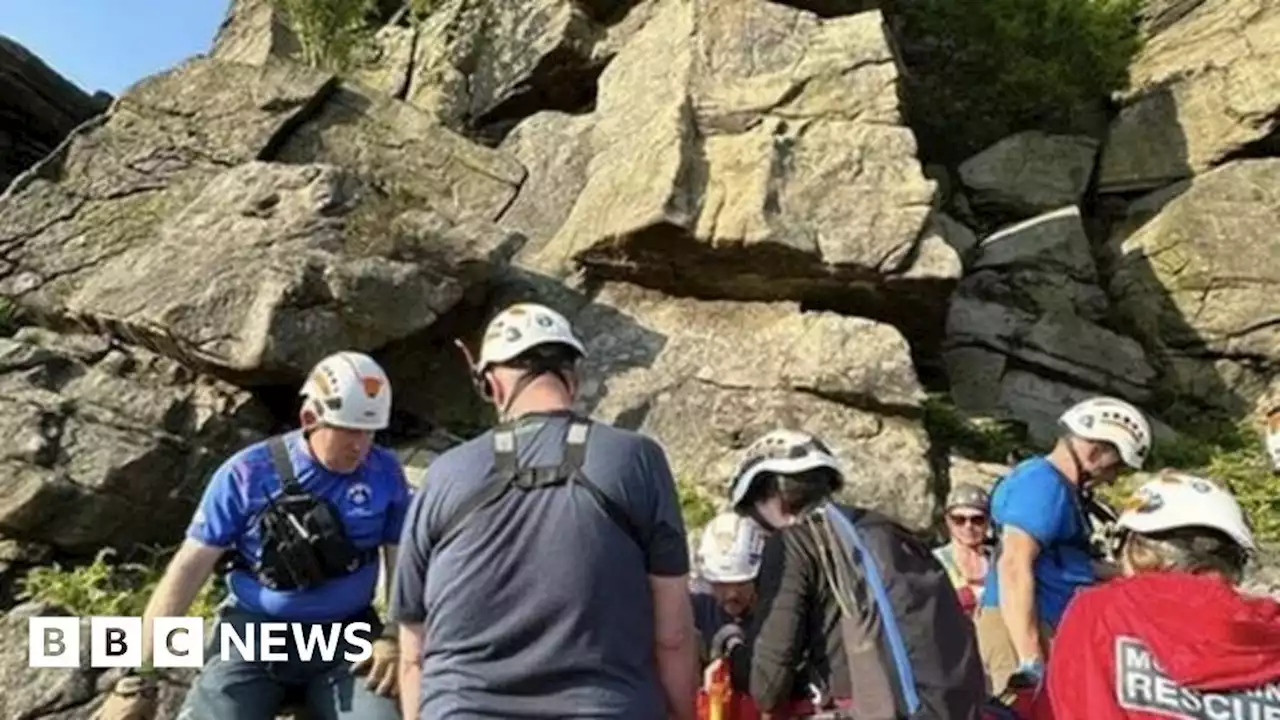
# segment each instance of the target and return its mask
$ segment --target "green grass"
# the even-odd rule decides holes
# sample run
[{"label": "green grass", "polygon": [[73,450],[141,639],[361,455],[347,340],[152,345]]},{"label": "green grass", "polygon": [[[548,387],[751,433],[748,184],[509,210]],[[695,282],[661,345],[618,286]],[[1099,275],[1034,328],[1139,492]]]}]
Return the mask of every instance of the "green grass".
[{"label": "green grass", "polygon": [[[150,557],[143,562],[113,562],[117,552],[107,547],[98,554],[91,563],[69,567],[57,564],[32,568],[20,583],[19,599],[53,604],[79,616],[141,616],[152,593],[159,582],[173,549],[146,549],[141,552]],[[220,582],[208,582],[202,589],[186,614],[190,616],[212,617],[224,591]]]}]

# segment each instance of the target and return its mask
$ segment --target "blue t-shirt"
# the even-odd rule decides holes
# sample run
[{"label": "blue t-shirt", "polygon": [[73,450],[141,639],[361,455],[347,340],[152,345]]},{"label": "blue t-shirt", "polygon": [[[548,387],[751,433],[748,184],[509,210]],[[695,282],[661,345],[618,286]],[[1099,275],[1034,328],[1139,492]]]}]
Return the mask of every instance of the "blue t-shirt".
[{"label": "blue t-shirt", "polygon": [[[991,517],[997,526],[1014,526],[1032,536],[1041,547],[1033,566],[1036,608],[1039,619],[1055,629],[1076,590],[1095,582],[1096,578],[1091,557],[1088,551],[1089,527],[1081,506],[1077,490],[1046,458],[1038,457],[1023,462],[998,484],[991,498]],[[999,575],[997,563],[992,563],[984,588],[982,602],[983,607],[999,607]]]},{"label": "blue t-shirt", "polygon": [[[583,473],[628,514],[643,539],[643,549],[607,515],[585,489],[567,484],[527,491],[511,490],[464,521],[448,544],[433,548],[433,540],[466,501],[485,487],[494,464],[492,431],[450,450],[431,464],[410,508],[397,560],[391,614],[395,621],[425,625],[419,718],[607,718],[638,720],[666,717],[665,701],[653,660],[655,637],[649,575],[682,576],[689,571],[689,552],[673,478],[662,446],[641,434],[596,422],[588,438]],[[517,453],[524,468],[559,465],[570,420],[562,413],[525,416],[515,427]]]},{"label": "blue t-shirt", "polygon": [[[346,475],[327,470],[313,455],[299,430],[284,436],[297,480],[304,491],[333,503],[353,544],[362,550],[398,543],[411,494],[398,458],[386,449],[374,446],[360,469]],[[258,520],[267,503],[268,495],[275,497],[282,487],[265,440],[244,449],[227,460],[213,475],[187,531],[187,537],[210,546],[232,549],[241,554],[251,566],[261,558],[261,540]],[[287,621],[306,622],[331,622],[348,618],[370,607],[377,586],[379,563],[367,563],[355,572],[304,591],[276,591],[266,588],[249,572],[235,569],[227,575],[228,593],[237,608]]]}]

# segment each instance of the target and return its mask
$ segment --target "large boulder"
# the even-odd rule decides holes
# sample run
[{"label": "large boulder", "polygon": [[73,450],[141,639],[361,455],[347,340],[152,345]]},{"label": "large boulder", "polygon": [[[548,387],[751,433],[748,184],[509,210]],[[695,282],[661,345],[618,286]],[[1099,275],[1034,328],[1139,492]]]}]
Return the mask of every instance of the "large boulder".
[{"label": "large boulder", "polygon": [[7,37],[0,35],[0,193],[18,175],[54,150],[75,127],[105,110],[110,97],[89,95],[58,74],[25,48]]},{"label": "large boulder", "polygon": [[439,116],[449,126],[459,130],[476,129],[500,133],[536,110],[573,110],[589,106],[594,96],[594,80],[601,64],[593,57],[593,48],[603,28],[591,18],[587,9],[574,0],[515,0],[494,4],[478,3],[473,0],[443,0],[420,27],[413,60],[412,81],[405,99]]},{"label": "large boulder", "polygon": [[1067,406],[1098,392],[1113,394],[1140,403],[1151,400],[1155,373],[1139,343],[1102,325],[1109,309],[1077,208],[1070,207],[1015,225],[985,239],[977,249],[971,268],[957,289],[948,314],[944,356],[954,401],[965,411],[1025,423],[1032,438],[1043,442],[1054,438],[1057,418]]},{"label": "large boulder", "polygon": [[[27,647],[30,617],[65,617],[71,614],[64,609],[41,603],[26,603],[0,618],[0,681],[7,690],[0,697],[0,716],[20,720],[84,720],[95,716],[122,671],[91,668],[90,621],[86,618],[80,621],[80,660],[77,668],[30,668]],[[155,713],[147,720],[177,720],[182,703],[196,672],[186,669],[167,669],[159,676]]]},{"label": "large boulder", "polygon": [[301,51],[301,44],[278,4],[272,0],[232,0],[214,38],[211,55],[219,60],[249,64],[264,64],[273,59],[291,59]]},{"label": "large boulder", "polygon": [[[586,150],[590,156],[582,189],[562,225],[531,228],[532,235],[550,238],[520,260],[530,268],[563,277],[580,264],[594,275],[687,294],[748,300],[804,300],[882,315],[890,311],[876,291],[899,279],[941,305],[961,267],[949,245],[929,229],[936,185],[921,172],[913,133],[901,123],[897,64],[881,14],[874,12],[829,19],[763,0],[730,3],[664,0],[604,71]],[[549,185],[541,181],[528,187],[534,193]],[[541,220],[558,223],[558,212]]]},{"label": "large boulder", "polygon": [[1161,366],[1162,382],[1171,393],[1239,416],[1250,411],[1280,371],[1280,241],[1280,159],[1235,161],[1193,179],[1148,220],[1125,238],[1116,240],[1122,254],[1110,284],[1118,309]]},{"label": "large boulder", "polygon": [[[281,142],[270,159],[296,163],[322,162],[348,168],[377,187],[387,206],[374,215],[387,218],[409,209],[431,209],[457,221],[489,221],[497,219],[512,201],[526,173],[522,166],[507,154],[476,144],[444,127],[437,118],[401,101],[344,84],[336,89],[308,122],[300,125]],[[377,225],[369,228],[367,240],[377,239]]]},{"label": "large boulder", "polygon": [[1127,192],[1152,189],[1204,171],[1245,150],[1253,143],[1273,143],[1280,124],[1280,76],[1274,69],[1280,65],[1280,4],[1270,0],[1206,0],[1198,3],[1165,1],[1151,19],[1159,24],[1130,68],[1131,86],[1118,117],[1113,121],[1102,157],[1098,184],[1101,192]]},{"label": "large boulder", "polygon": [[24,605],[0,617],[0,680],[6,689],[0,696],[0,716],[21,720],[88,717],[83,706],[92,701],[97,691],[96,680],[100,671],[90,669],[91,658],[89,643],[90,622],[87,618],[80,621],[80,668],[31,668],[27,650],[29,635],[29,618],[36,615],[63,615],[62,611],[46,612],[42,606]]},{"label": "large boulder", "polygon": [[590,140],[593,124],[590,117],[554,112],[543,112],[530,117],[518,125],[502,142],[500,149],[510,154],[527,169],[527,177],[515,199],[502,215],[501,224],[522,233],[528,241],[521,250],[522,258],[538,254],[555,235],[568,217],[587,180],[592,153]]},{"label": "large boulder", "polygon": [[959,176],[974,206],[1022,216],[1029,216],[1080,203],[1091,176],[1098,147],[1097,140],[1082,136],[1052,135],[1037,131],[1028,131],[1005,138],[959,165]]},{"label": "large boulder", "polygon": [[[332,76],[277,59],[251,65],[199,58],[133,87],[97,125],[84,127],[59,153],[25,175],[0,202],[0,290],[46,324],[82,326],[107,331],[237,382],[272,383],[295,379],[322,355],[338,347],[370,350],[425,329],[516,249],[491,222],[511,200],[524,170],[498,151],[474,145],[408,104],[337,84]],[[277,166],[259,162],[270,158],[299,166]]]},{"label": "large boulder", "polygon": [[720,497],[744,447],[764,433],[781,426],[802,429],[823,436],[837,452],[847,473],[846,498],[893,514],[914,527],[923,528],[931,521],[934,508],[933,479],[928,459],[929,443],[920,421],[924,397],[903,336],[892,327],[867,320],[826,313],[802,313],[795,304],[681,300],[630,285],[610,283],[578,311],[574,320],[588,347],[589,358],[582,395],[584,406],[602,419],[649,433],[665,445],[677,476]]},{"label": "large boulder", "polygon": [[[376,217],[387,208],[377,203],[373,191],[349,172],[327,165],[289,165],[255,162],[241,165],[215,177],[192,203],[161,224],[152,243],[106,261],[67,303],[68,312],[107,324],[172,356],[235,373],[278,371],[283,375],[299,375],[334,348],[377,348],[425,329],[462,299],[468,287],[488,276],[490,258],[510,256],[516,243],[484,224],[456,224],[435,211],[407,211],[394,218]],[[367,230],[372,223],[383,227],[375,234]]]},{"label": "large boulder", "polygon": [[127,546],[132,543],[172,543],[181,533],[210,473],[231,453],[268,431],[272,418],[248,393],[222,382],[193,374],[176,363],[141,349],[124,347],[97,336],[63,336],[29,326],[0,341],[0,435],[6,438],[0,461],[6,491],[0,494],[0,533],[15,539],[42,542],[70,552],[88,552],[105,545]]}]

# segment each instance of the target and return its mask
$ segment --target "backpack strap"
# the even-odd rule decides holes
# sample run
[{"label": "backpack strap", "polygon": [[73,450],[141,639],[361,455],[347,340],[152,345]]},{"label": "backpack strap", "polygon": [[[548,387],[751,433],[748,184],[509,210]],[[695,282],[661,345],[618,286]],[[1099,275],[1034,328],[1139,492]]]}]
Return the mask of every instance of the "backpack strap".
[{"label": "backpack strap", "polygon": [[451,541],[465,521],[482,508],[498,500],[515,484],[519,472],[515,434],[511,428],[505,427],[495,431],[493,438],[494,465],[492,471],[479,491],[465,498],[454,513],[442,524],[441,529],[432,540],[433,549],[444,545]]},{"label": "backpack strap", "polygon": [[586,476],[583,470],[585,464],[587,445],[590,429],[590,421],[575,419],[570,425],[567,435],[563,461],[560,469],[570,482],[582,487],[590,493],[599,506],[613,522],[629,536],[636,545],[642,549],[646,547],[643,537],[627,510],[611,498],[595,483]]},{"label": "backpack strap", "polygon": [[611,498],[583,473],[586,457],[591,421],[575,417],[570,423],[566,437],[562,461],[558,466],[521,468],[518,462],[515,432],[509,426],[496,430],[493,437],[494,453],[494,468],[480,490],[465,499],[454,513],[441,526],[441,530],[432,537],[432,549],[438,549],[454,539],[463,524],[479,510],[499,500],[513,487],[525,491],[565,484],[580,486],[586,490],[606,515],[642,549],[646,547],[642,535],[626,510]]},{"label": "backpack strap", "polygon": [[912,664],[877,561],[861,537],[852,521],[835,505],[828,503],[824,509],[823,515],[840,536],[849,543],[850,558],[861,558],[861,566],[886,638],[908,715],[914,715],[922,705],[916,685]]},{"label": "backpack strap", "polygon": [[284,436],[278,435],[268,438],[267,445],[273,465],[285,493],[292,495],[302,494],[303,490],[297,480],[296,474]]}]

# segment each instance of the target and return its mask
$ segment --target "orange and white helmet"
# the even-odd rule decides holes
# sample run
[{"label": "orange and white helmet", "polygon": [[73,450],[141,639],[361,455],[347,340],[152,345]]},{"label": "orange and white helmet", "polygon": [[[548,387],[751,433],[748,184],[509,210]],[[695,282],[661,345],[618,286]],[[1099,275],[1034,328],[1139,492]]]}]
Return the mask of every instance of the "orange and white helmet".
[{"label": "orange and white helmet", "polygon": [[758,574],[765,537],[760,527],[751,519],[729,512],[716,516],[702,531],[697,557],[698,571],[702,579],[712,583],[732,583],[753,581]]},{"label": "orange and white helmet", "polygon": [[506,362],[535,347],[554,344],[564,345],[576,351],[580,356],[586,354],[585,347],[575,335],[569,322],[563,315],[543,305],[528,303],[519,303],[505,309],[489,323],[483,339],[479,361],[474,369],[477,373],[482,372],[492,365]]},{"label": "orange and white helmet", "polygon": [[375,431],[384,429],[389,425],[392,399],[391,385],[387,376],[379,364],[370,357],[361,353],[345,351],[324,358],[313,368],[300,392],[305,401],[307,408],[315,412],[323,425],[358,430]]},{"label": "orange and white helmet", "polygon": [[1074,435],[1087,440],[1110,443],[1116,448],[1123,462],[1134,470],[1140,470],[1144,465],[1152,445],[1152,431],[1150,423],[1142,412],[1130,403],[1110,397],[1096,397],[1076,404],[1063,413],[1059,422]]},{"label": "orange and white helmet", "polygon": [[1245,513],[1232,494],[1217,484],[1205,478],[1181,472],[1166,472],[1156,479],[1145,483],[1126,502],[1117,523],[1118,527],[1141,534],[1157,533],[1184,527],[1201,527],[1214,529],[1224,533],[1250,554],[1257,551],[1257,547]]}]

